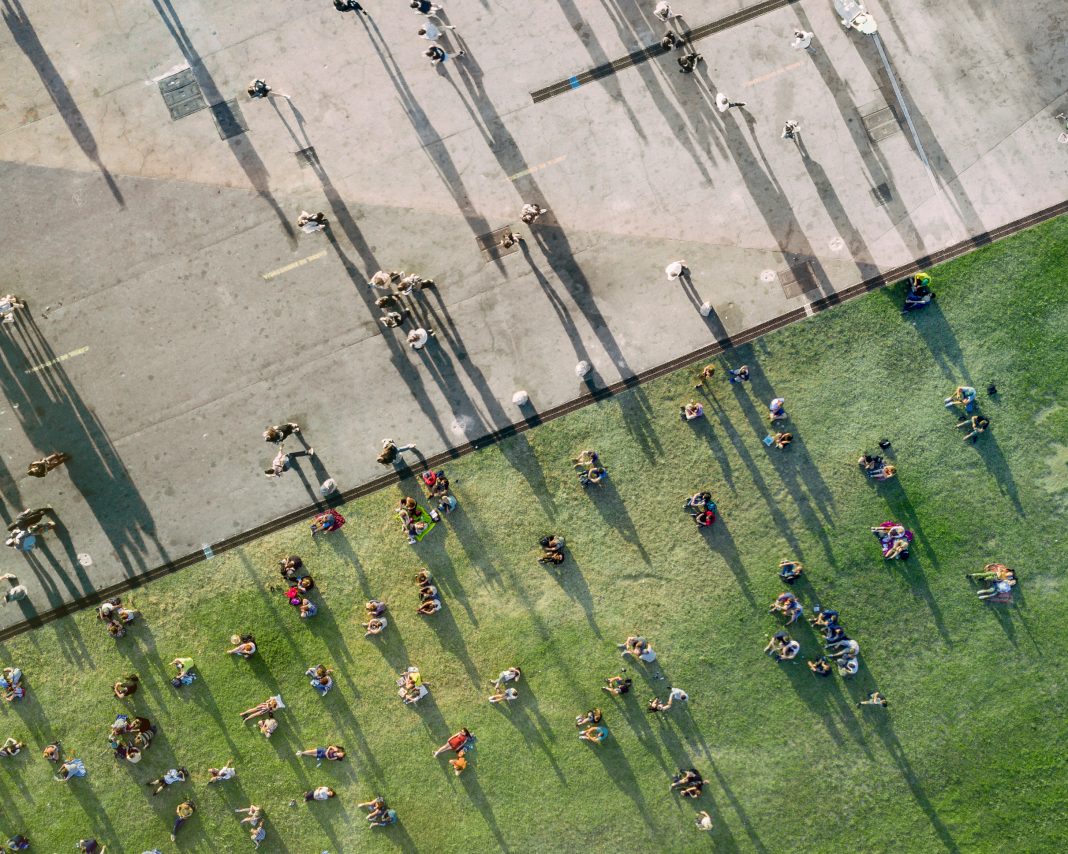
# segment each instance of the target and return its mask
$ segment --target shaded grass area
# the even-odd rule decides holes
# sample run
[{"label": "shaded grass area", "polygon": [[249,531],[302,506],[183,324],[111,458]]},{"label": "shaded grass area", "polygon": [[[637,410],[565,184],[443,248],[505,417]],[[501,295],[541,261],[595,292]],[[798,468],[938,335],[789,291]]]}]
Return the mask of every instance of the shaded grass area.
[{"label": "shaded grass area", "polygon": [[[0,828],[28,834],[39,851],[68,850],[77,838],[94,835],[119,852],[164,848],[177,802],[191,795],[200,810],[180,834],[178,848],[207,851],[251,848],[232,810],[254,801],[267,809],[267,851],[427,850],[928,851],[1062,850],[1066,687],[1054,608],[1062,601],[1068,412],[1057,399],[1068,377],[1068,219],[1061,218],[935,270],[937,302],[924,313],[900,317],[901,288],[881,291],[727,354],[718,367],[749,363],[752,383],[694,391],[695,370],[681,371],[464,458],[448,469],[461,507],[416,548],[407,546],[389,512],[402,494],[418,494],[414,482],[346,505],[343,532],[313,541],[301,525],[149,585],[128,597],[145,616],[118,642],[109,641],[91,612],[62,620],[3,645],[1,658],[26,670],[29,696],[3,709],[3,731],[28,741],[32,750],[0,762]],[[852,681],[814,679],[802,663],[777,665],[759,653],[777,624],[766,609],[780,589],[775,566],[786,555],[805,561],[806,577],[795,589],[805,605],[833,605],[862,649],[862,672]],[[106,748],[107,724],[126,706],[160,724],[160,735],[139,766],[115,762]],[[983,388],[994,380],[1001,393],[981,401],[993,429],[974,446],[964,444],[941,400],[959,383]],[[291,551],[302,555],[318,584],[319,617],[303,622],[284,601],[275,562]],[[978,603],[963,575],[994,559],[1016,566],[1023,578],[1013,607]],[[622,665],[614,644],[636,630],[650,638],[661,657],[655,666],[627,665],[639,690],[617,700],[598,687]],[[886,565],[868,528],[892,517],[917,532],[912,561]],[[883,437],[890,438],[900,478],[883,486],[864,481],[854,460]],[[86,761],[90,776],[67,785],[52,782],[39,748],[53,739]],[[479,736],[471,767],[460,779],[431,751],[462,725]],[[286,700],[279,731],[268,743],[237,713],[277,692]],[[786,453],[765,448],[766,402],[784,395],[796,443]],[[590,445],[599,449],[612,478],[590,493],[581,490],[567,461]],[[704,534],[680,511],[686,496],[703,487],[713,491],[722,519]],[[402,708],[393,683],[398,670],[419,665],[433,690],[417,708]],[[577,741],[573,717],[594,704],[604,708],[611,736],[600,748]],[[524,669],[520,700],[506,708],[488,705],[489,681],[513,663]],[[418,617],[414,576],[424,565],[433,572],[447,605],[437,617]],[[699,803],[684,803],[667,791],[671,772],[691,764],[710,780]],[[558,573],[535,563],[536,538],[552,530],[566,535],[571,557]],[[385,796],[401,817],[400,826],[371,832],[354,805],[377,794]],[[390,604],[387,635],[366,641],[358,624],[369,596]],[[692,702],[661,717],[647,714],[644,703],[669,685],[684,687]],[[143,783],[176,764],[193,770],[193,782],[151,798]],[[201,679],[181,692],[170,687],[168,662],[178,654],[196,659]],[[293,751],[332,742],[346,746],[351,761],[316,766]],[[336,669],[337,689],[320,699],[301,674],[319,661]],[[261,651],[250,663],[224,656],[231,633],[253,631]],[[109,685],[131,669],[144,679],[133,703],[115,701]],[[208,788],[206,767],[235,758],[237,780]],[[706,420],[680,422],[677,406],[694,394],[705,400]],[[338,800],[304,805],[299,794],[320,784],[335,787]],[[860,709],[855,703],[876,687],[891,700],[890,710]],[[691,825],[695,807],[712,813],[716,830],[701,835]],[[798,625],[803,657],[820,652],[815,635]]]}]

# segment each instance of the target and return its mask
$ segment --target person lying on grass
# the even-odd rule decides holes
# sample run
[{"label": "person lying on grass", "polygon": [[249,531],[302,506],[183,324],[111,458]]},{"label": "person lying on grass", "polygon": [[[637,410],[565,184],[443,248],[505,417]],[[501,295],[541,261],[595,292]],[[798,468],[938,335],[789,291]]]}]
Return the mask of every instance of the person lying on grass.
[{"label": "person lying on grass", "polygon": [[605,680],[606,684],[601,688],[612,695],[620,696],[629,692],[632,685],[632,679],[628,677],[624,677],[620,675],[609,677]]}]

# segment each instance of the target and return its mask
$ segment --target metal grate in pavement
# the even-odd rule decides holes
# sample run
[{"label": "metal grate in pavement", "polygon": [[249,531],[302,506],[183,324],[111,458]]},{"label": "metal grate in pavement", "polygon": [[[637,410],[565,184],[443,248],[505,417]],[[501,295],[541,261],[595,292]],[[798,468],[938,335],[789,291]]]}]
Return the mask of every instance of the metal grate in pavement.
[{"label": "metal grate in pavement", "polygon": [[314,147],[308,147],[294,153],[301,167],[306,168],[310,166],[319,166],[318,158]]},{"label": "metal grate in pavement", "polygon": [[231,100],[213,105],[210,108],[221,139],[225,140],[247,132],[248,128],[236,100]]},{"label": "metal grate in pavement", "polygon": [[857,109],[870,140],[876,143],[902,130],[896,109],[884,99],[881,98]]},{"label": "metal grate in pavement", "polygon": [[[635,51],[624,57],[577,74],[531,93],[532,101],[536,103],[571,90],[590,82],[610,76],[621,70],[625,69],[672,51],[665,49],[658,43]],[[800,1],[798,0],[766,0],[715,21],[679,33],[680,37],[688,43],[746,22],[767,13]]]},{"label": "metal grate in pavement", "polygon": [[205,108],[207,105],[200,87],[191,70],[187,68],[173,75],[166,77],[159,81],[159,90],[169,110],[172,120],[177,120]]},{"label": "metal grate in pavement", "polygon": [[870,192],[876,205],[881,206],[885,205],[891,201],[893,197],[892,191],[887,183],[881,183],[875,187],[871,188]]},{"label": "metal grate in pavement", "polygon": [[801,261],[793,263],[784,271],[777,273],[786,297],[791,298],[820,289],[810,261]]},{"label": "metal grate in pavement", "polygon": [[495,261],[504,256],[520,251],[520,245],[518,241],[511,246],[506,248],[501,246],[500,242],[506,234],[516,231],[511,224],[488,234],[477,236],[475,240],[483,256],[485,262]]}]

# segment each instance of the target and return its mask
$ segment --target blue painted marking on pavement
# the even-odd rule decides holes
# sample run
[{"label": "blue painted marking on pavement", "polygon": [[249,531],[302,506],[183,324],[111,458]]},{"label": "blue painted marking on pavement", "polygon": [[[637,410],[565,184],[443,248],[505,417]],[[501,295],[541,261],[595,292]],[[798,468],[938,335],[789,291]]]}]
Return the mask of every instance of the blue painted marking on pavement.
[{"label": "blue painted marking on pavement", "polygon": [[568,81],[572,89],[578,88],[581,84],[577,76],[571,76]]}]

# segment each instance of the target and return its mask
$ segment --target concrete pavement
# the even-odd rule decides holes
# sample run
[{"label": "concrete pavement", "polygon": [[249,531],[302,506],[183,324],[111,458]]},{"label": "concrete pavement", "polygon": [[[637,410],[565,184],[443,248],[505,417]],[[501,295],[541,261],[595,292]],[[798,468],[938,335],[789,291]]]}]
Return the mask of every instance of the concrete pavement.
[{"label": "concrete pavement", "polygon": [[[369,17],[336,13],[328,1],[207,3],[148,0],[63,4],[1,0],[0,72],[7,83],[0,107],[0,178],[10,210],[0,237],[6,288],[30,300],[32,316],[0,334],[4,394],[0,490],[8,519],[22,506],[51,501],[66,525],[61,538],[28,559],[10,551],[2,562],[32,589],[27,611],[40,611],[305,505],[325,475],[347,488],[383,473],[373,458],[383,437],[415,442],[428,455],[519,419],[510,397],[520,387],[544,410],[584,391],[572,368],[586,358],[606,384],[659,364],[887,269],[1068,198],[1068,146],[1058,145],[1055,114],[1065,109],[1068,13],[1063,4],[1042,0],[1028,12],[980,4],[870,3],[930,169],[905,128],[872,143],[858,111],[892,102],[892,88],[871,39],[841,29],[828,1],[795,2],[696,43],[706,62],[695,76],[679,74],[673,56],[660,57],[534,105],[530,92],[655,42],[663,30],[648,2],[448,3],[451,43],[470,54],[433,69],[407,4],[368,2]],[[436,342],[418,353],[378,322],[367,278],[378,268],[419,271],[440,285],[414,301],[413,313],[438,331]],[[249,132],[222,140],[208,109],[172,122],[156,81],[189,65],[210,104],[232,99]],[[279,420],[299,420],[319,455],[273,483],[261,475],[273,454],[258,434]],[[517,252],[486,263],[475,238],[517,221],[524,200],[551,209]],[[74,462],[41,481],[24,476],[28,461],[54,449],[70,451]],[[689,27],[735,12],[740,3],[715,2],[690,9],[680,0]],[[815,290],[787,297],[781,278],[791,264],[805,264]],[[301,208],[326,211],[331,231],[307,236],[293,227]],[[665,280],[662,267],[680,257],[693,268],[693,292]],[[292,98],[250,102],[243,89],[257,75]],[[795,25],[817,33],[812,52],[789,48]],[[748,105],[720,115],[712,104],[719,89]],[[779,137],[786,118],[800,120],[802,148]],[[13,606],[0,613],[0,627],[25,616]],[[294,153],[311,146],[316,158],[303,164]],[[696,309],[705,299],[716,309],[707,320]]]}]

